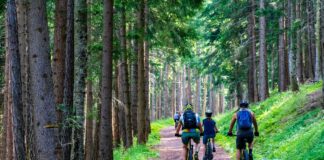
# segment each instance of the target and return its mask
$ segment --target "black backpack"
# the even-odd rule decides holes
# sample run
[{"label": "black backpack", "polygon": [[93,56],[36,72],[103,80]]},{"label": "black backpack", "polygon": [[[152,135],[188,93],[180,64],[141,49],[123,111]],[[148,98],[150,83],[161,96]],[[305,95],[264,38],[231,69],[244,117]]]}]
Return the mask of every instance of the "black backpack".
[{"label": "black backpack", "polygon": [[196,117],[195,113],[193,111],[189,110],[190,111],[186,111],[183,113],[183,117],[184,123],[183,129],[191,129],[198,128],[197,124]]}]

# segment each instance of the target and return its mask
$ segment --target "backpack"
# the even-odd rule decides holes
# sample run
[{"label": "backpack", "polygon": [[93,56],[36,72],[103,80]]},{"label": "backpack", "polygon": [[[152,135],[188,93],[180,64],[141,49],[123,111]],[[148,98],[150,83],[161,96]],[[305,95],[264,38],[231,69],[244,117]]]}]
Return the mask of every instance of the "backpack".
[{"label": "backpack", "polygon": [[198,128],[197,124],[196,117],[195,113],[192,111],[190,110],[183,113],[183,118],[184,124],[183,129],[191,129]]},{"label": "backpack", "polygon": [[179,120],[180,119],[180,115],[179,114],[175,114],[174,117],[175,120]]},{"label": "backpack", "polygon": [[238,112],[237,115],[237,119],[238,129],[243,130],[248,130],[252,128],[252,118],[251,113],[247,110],[242,110]]}]

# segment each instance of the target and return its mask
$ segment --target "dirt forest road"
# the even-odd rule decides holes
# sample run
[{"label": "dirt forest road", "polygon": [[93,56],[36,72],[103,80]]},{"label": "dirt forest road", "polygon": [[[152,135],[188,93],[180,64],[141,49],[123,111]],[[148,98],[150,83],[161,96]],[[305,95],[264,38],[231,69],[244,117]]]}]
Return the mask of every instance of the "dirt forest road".
[{"label": "dirt forest road", "polygon": [[[160,132],[161,134],[161,143],[155,147],[154,148],[158,150],[160,154],[160,157],[156,159],[163,160],[181,160],[183,159],[182,154],[182,145],[181,138],[177,137],[174,136],[175,132],[174,127],[169,127],[164,129]],[[230,160],[230,157],[220,146],[216,145],[216,153],[213,153],[214,157],[213,160]],[[199,160],[203,160],[203,148],[202,139],[201,139],[199,155]]]}]

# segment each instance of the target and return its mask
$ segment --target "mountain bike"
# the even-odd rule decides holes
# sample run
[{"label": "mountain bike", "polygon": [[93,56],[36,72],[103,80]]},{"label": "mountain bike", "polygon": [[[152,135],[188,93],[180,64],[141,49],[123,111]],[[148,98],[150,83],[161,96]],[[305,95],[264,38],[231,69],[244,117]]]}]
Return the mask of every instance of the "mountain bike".
[{"label": "mountain bike", "polygon": [[[188,153],[187,154],[187,160],[194,160],[194,154],[193,145],[191,141],[192,141],[192,137],[191,139],[190,137],[189,142],[187,146]],[[180,133],[177,137],[181,137]]]},{"label": "mountain bike", "polygon": [[[247,139],[244,139],[244,147],[242,148],[245,148],[241,150],[241,154],[240,159],[243,160],[253,160],[253,157],[249,157],[249,153],[247,149],[247,144],[246,146],[247,142]],[[234,134],[231,136],[236,136],[238,135],[234,135]]]},{"label": "mountain bike", "polygon": [[206,149],[205,154],[203,160],[212,160],[213,159],[212,146],[212,138],[208,138],[206,146],[207,146]]}]

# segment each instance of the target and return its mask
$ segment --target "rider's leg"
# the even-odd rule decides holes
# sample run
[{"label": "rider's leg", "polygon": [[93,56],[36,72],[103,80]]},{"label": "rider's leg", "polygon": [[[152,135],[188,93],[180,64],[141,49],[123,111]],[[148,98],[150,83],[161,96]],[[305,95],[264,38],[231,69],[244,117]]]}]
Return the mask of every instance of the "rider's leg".
[{"label": "rider's leg", "polygon": [[187,155],[188,157],[188,150],[187,145],[183,145],[183,157],[185,157],[185,159],[183,160],[187,160],[188,159]]},{"label": "rider's leg", "polygon": [[240,160],[241,154],[241,150],[239,149],[237,149],[236,155],[236,159],[239,160]]}]

